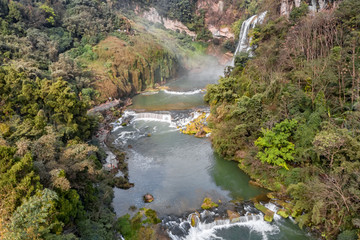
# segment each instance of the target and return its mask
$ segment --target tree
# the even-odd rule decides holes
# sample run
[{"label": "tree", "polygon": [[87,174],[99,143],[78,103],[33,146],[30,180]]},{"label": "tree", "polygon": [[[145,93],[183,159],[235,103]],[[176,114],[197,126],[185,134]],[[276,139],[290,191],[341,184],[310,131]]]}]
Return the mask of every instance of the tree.
[{"label": "tree", "polygon": [[8,227],[10,231],[5,235],[9,239],[19,240],[24,239],[43,239],[43,237],[50,233],[51,230],[58,225],[62,225],[55,219],[56,211],[56,201],[58,197],[56,193],[46,188],[45,190],[39,191],[33,196],[27,200],[19,207],[16,210],[12,216]]},{"label": "tree", "polygon": [[331,169],[333,167],[334,157],[341,149],[343,145],[344,147],[345,142],[345,138],[340,134],[338,129],[333,127],[329,127],[328,129],[323,130],[316,135],[313,142],[314,148],[314,149],[319,156],[323,156],[329,161],[329,165]]},{"label": "tree", "polygon": [[263,163],[266,162],[273,165],[280,166],[288,170],[286,162],[293,161],[294,157],[295,149],[294,151],[295,145],[288,140],[292,136],[293,132],[297,125],[297,120],[289,120],[287,119],[282,122],[277,124],[271,129],[263,129],[262,131],[263,137],[259,137],[255,142],[255,144],[259,150],[257,156]]},{"label": "tree", "polygon": [[25,154],[22,158],[15,157],[16,149],[14,148],[4,146],[0,146],[0,222],[6,222],[15,209],[24,201],[22,200],[29,198],[35,191],[41,187],[39,183],[39,176],[35,172],[33,168],[33,163],[32,158],[30,153]]}]

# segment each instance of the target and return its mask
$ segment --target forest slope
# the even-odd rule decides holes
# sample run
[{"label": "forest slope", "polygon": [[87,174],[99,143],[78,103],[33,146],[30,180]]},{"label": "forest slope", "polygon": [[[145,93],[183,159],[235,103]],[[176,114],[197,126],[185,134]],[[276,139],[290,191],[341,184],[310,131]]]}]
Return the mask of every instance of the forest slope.
[{"label": "forest slope", "polygon": [[279,15],[279,4],[269,4],[267,22],[251,31],[252,46],[257,46],[254,58],[244,54],[237,57],[234,68],[221,78],[218,84],[208,86],[205,98],[211,105],[212,142],[216,151],[230,159],[234,159],[239,162],[239,167],[264,186],[291,196],[294,207],[294,217],[301,227],[309,227],[327,239],[335,239],[340,232],[338,239],[357,239],[360,225],[360,150],[359,118],[360,70],[360,2],[356,0],[344,0],[335,8],[330,8],[317,13],[308,13],[308,7],[304,2],[297,8],[293,8],[288,18]]}]

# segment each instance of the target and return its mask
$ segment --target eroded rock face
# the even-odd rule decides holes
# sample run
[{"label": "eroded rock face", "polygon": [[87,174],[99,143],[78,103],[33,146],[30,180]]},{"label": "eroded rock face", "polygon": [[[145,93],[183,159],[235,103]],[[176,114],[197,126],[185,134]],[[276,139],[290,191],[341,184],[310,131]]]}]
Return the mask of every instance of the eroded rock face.
[{"label": "eroded rock face", "polygon": [[197,0],[197,11],[205,10],[205,23],[207,27],[213,35],[215,37],[233,38],[235,37],[230,28],[233,22],[234,22],[241,18],[241,11],[237,10],[235,4],[225,5],[225,2],[221,0]]},{"label": "eroded rock face", "polygon": [[[309,8],[310,11],[313,12],[317,12],[321,11],[325,9],[334,7],[336,5],[336,1],[333,1],[332,3],[328,0],[308,0]],[[290,13],[294,7],[300,7],[301,3],[301,0],[281,0],[280,11],[280,13],[281,15],[289,17]]]},{"label": "eroded rock face", "polygon": [[196,36],[195,32],[190,31],[184,24],[177,20],[174,20],[160,16],[158,12],[155,8],[152,7],[147,11],[140,12],[140,10],[137,10],[137,12],[140,16],[149,21],[154,23],[158,23],[163,24],[165,28],[176,31],[177,30],[181,31],[179,32],[185,31],[188,35],[192,37],[196,37]]},{"label": "eroded rock face", "polygon": [[292,1],[293,0],[281,0],[280,13],[281,15],[289,17],[291,11],[293,6]]}]

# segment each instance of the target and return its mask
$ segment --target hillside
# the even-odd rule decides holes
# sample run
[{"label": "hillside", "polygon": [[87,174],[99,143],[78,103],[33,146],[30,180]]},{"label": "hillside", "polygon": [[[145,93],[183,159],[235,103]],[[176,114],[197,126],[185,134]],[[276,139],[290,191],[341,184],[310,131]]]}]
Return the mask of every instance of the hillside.
[{"label": "hillside", "polygon": [[[239,167],[246,172],[261,185],[291,197],[294,208],[293,216],[300,226],[310,228],[326,239],[334,239],[340,233],[337,239],[356,239],[359,227],[360,176],[358,119],[360,48],[359,21],[360,1],[346,0],[341,2],[329,2],[322,8],[309,8],[306,2],[285,5],[281,3],[269,8],[265,23],[256,27],[250,31],[252,47],[257,47],[252,56],[245,52],[237,56],[234,67],[215,85],[208,85],[206,99],[211,106],[211,114],[212,140],[215,150],[228,158],[239,162]],[[288,9],[280,13],[279,9]]]},{"label": "hillside", "polygon": [[[360,5],[359,0],[176,0],[96,1],[92,0],[50,1],[0,0],[0,239],[120,239],[122,235],[134,239],[157,239],[155,224],[160,222],[153,210],[143,209],[132,216],[116,217],[112,204],[115,186],[126,189],[132,186],[128,174],[118,175],[116,171],[106,171],[103,167],[107,154],[98,132],[109,131],[110,127],[105,125],[121,116],[119,109],[112,108],[104,114],[87,114],[90,108],[112,99],[120,99],[117,103],[148,89],[155,88],[190,70],[198,70],[200,65],[206,66],[209,55],[214,55],[223,64],[229,61],[235,51],[243,23],[254,14],[264,13],[264,22],[249,29],[249,51],[240,52],[235,58],[234,65],[225,68],[224,75],[217,84],[208,85],[205,99],[212,111],[207,120],[212,131],[210,139],[216,152],[233,161],[259,185],[278,193],[282,197],[291,201],[292,215],[301,228],[307,229],[323,239],[360,239]],[[125,154],[118,149],[111,149],[115,154],[122,170],[128,170]],[[188,93],[169,91],[171,95],[188,97]]]}]

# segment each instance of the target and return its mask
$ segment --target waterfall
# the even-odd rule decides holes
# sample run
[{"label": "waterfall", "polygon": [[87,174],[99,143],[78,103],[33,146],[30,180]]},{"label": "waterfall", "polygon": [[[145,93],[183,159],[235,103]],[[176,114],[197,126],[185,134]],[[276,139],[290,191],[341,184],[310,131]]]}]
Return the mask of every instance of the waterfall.
[{"label": "waterfall", "polygon": [[[168,217],[168,219],[164,219],[162,223],[165,228],[166,228],[171,239],[176,240],[195,240],[220,239],[216,232],[221,229],[226,229],[238,226],[247,228],[250,232],[254,231],[258,235],[262,236],[263,239],[267,239],[267,235],[275,234],[279,232],[278,226],[270,224],[263,220],[263,214],[253,214],[248,212],[243,216],[231,219],[216,219],[219,214],[208,210],[201,211],[199,218],[199,213],[192,213],[183,219],[179,218]],[[192,221],[195,226],[191,225]]]},{"label": "waterfall", "polygon": [[326,8],[327,2],[326,4],[326,0],[319,0],[319,11],[321,11]]},{"label": "waterfall", "polygon": [[139,113],[135,115],[135,120],[155,121],[171,123],[171,116],[170,114],[166,114],[150,113]]},{"label": "waterfall", "polygon": [[193,95],[201,93],[207,91],[202,89],[197,89],[192,91],[188,91],[182,92],[174,91],[166,90],[166,89],[162,91],[168,94],[177,95]]},{"label": "waterfall", "polygon": [[314,12],[313,13],[317,12],[317,1],[316,0],[312,0],[311,2],[311,6],[309,6],[309,8],[310,12]]},{"label": "waterfall", "polygon": [[246,20],[242,23],[241,30],[239,36],[239,40],[234,56],[232,65],[234,65],[235,58],[238,53],[245,52],[249,52],[251,56],[251,51],[252,49],[250,45],[251,40],[252,39],[248,37],[249,30],[254,28],[257,24],[261,24],[263,22],[267,12],[265,11],[259,15],[255,15]]},{"label": "waterfall", "polygon": [[317,12],[321,11],[325,9],[326,9],[327,5],[327,0],[311,0],[311,5],[309,7],[310,12],[314,13]]}]

